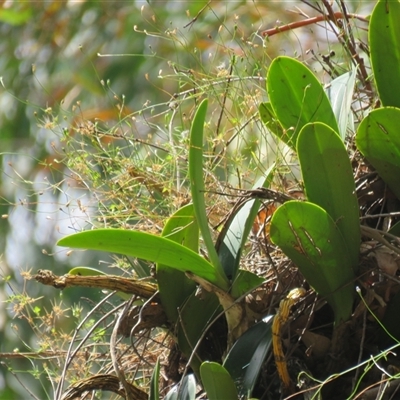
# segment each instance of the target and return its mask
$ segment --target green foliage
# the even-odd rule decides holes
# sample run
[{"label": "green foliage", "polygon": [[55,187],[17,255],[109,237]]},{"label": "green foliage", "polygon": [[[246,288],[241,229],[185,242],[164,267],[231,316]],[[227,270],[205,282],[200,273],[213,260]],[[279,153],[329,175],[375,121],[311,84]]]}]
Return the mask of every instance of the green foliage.
[{"label": "green foliage", "polygon": [[386,107],[374,110],[360,123],[357,133],[356,140],[357,146],[360,151],[373,166],[382,178],[388,185],[395,195],[400,199],[400,137],[399,133],[400,115],[400,109],[392,107]]},{"label": "green foliage", "polygon": [[354,131],[353,116],[351,110],[351,102],[352,104],[357,74],[357,68],[353,67],[351,71],[345,73],[332,80],[326,89],[326,92],[332,106],[332,108],[338,124],[340,136],[344,142],[347,130]]},{"label": "green foliage", "polygon": [[221,365],[217,363],[213,362],[205,362],[201,365],[200,372],[201,376],[204,387],[207,394],[208,399],[213,400],[219,400],[223,399],[230,400],[237,400],[238,396],[235,384],[227,370]]},{"label": "green foliage", "polygon": [[[175,324],[178,320],[179,316],[178,310],[180,309],[187,298],[194,292],[196,285],[194,281],[187,278],[184,272],[163,264],[157,263],[156,269],[157,273],[157,280],[160,298],[167,316],[170,321]],[[167,221],[161,235],[198,253],[199,231],[197,222],[194,216],[193,204],[189,204],[176,211]]]},{"label": "green foliage", "polygon": [[[175,327],[177,340],[179,347],[182,352],[187,358],[191,360],[190,365],[194,372],[199,378],[199,370],[204,356],[210,357],[210,353],[206,347],[208,345],[199,346],[201,341],[210,325],[211,321],[217,317],[222,311],[218,298],[215,293],[209,292],[204,292],[200,298],[194,293],[189,297],[180,310],[180,320],[176,329]],[[180,290],[176,286],[175,289]],[[220,355],[213,355],[217,357]]]},{"label": "green foliage", "polygon": [[[168,219],[161,236],[153,235],[135,230],[100,229],[78,233],[62,239],[57,244],[61,246],[107,251],[140,258],[157,263],[158,282],[161,300],[173,329],[176,333],[179,346],[182,352],[191,360],[190,365],[198,375],[202,358],[202,349],[199,342],[208,328],[209,323],[219,310],[219,302],[224,310],[228,328],[228,348],[248,327],[248,323],[244,303],[234,300],[244,295],[262,283],[264,279],[249,271],[238,271],[235,275],[230,289],[228,280],[220,262],[212,240],[207,217],[204,198],[205,187],[203,177],[203,130],[208,102],[203,100],[196,113],[191,131],[189,158],[189,173],[193,203],[180,209]],[[237,267],[242,248],[252,227],[252,222],[258,209],[258,203],[253,201],[249,206],[241,210],[241,214],[234,213],[232,220],[228,221],[224,232],[242,232],[236,239],[230,234],[224,235],[222,240],[237,241],[231,248],[231,258]],[[197,254],[199,228],[209,253],[214,254],[214,266]],[[196,295],[194,281],[198,283],[207,291],[200,297]],[[264,183],[269,184],[272,180],[272,167]],[[224,264],[231,260],[223,257]],[[190,274],[191,282],[184,273]]]},{"label": "green foliage", "polygon": [[271,222],[271,238],[298,267],[311,286],[328,301],[334,311],[336,324],[347,320],[351,316],[354,294],[354,288],[352,283],[354,279],[353,265],[346,251],[346,243],[337,225],[327,211],[315,204],[309,202],[289,201],[283,205],[275,212]]},{"label": "green foliage", "polygon": [[196,380],[194,374],[188,374],[182,379],[181,383],[174,386],[166,395],[164,400],[195,400],[196,396]]},{"label": "green foliage", "polygon": [[292,136],[286,133],[282,126],[279,122],[273,110],[270,102],[261,102],[259,108],[259,112],[260,118],[263,123],[268,129],[272,133],[276,136],[280,138],[282,141],[290,146],[292,140]]},{"label": "green foliage", "polygon": [[158,400],[160,399],[159,386],[160,364],[160,359],[157,359],[157,361],[154,367],[151,379],[150,385],[149,396],[149,400]]},{"label": "green foliage", "polygon": [[[235,298],[239,298],[239,294],[234,294],[237,287],[238,272],[241,255],[257,214],[260,207],[260,201],[257,199],[247,201],[236,213],[231,214],[232,220],[227,221],[225,228],[218,237],[216,246],[219,258],[226,275],[229,279],[233,280],[233,284],[232,293]],[[253,188],[265,187],[269,187],[273,179],[275,167],[274,163],[266,172],[266,176],[259,179]],[[247,287],[246,291],[252,289]],[[256,283],[253,287],[257,285]]]},{"label": "green foliage", "polygon": [[295,149],[297,138],[302,128],[308,123],[316,121],[325,123],[335,131],[339,132],[338,125],[330,103],[324,90],[321,84],[310,70],[301,63],[293,58],[281,56],[276,58],[271,64],[268,70],[267,79],[267,90],[270,102],[275,115],[284,129],[283,134],[280,138],[293,149]]},{"label": "green foliage", "polygon": [[213,242],[208,224],[204,195],[205,191],[205,187],[203,173],[203,150],[204,126],[206,115],[208,100],[204,99],[199,106],[194,117],[191,129],[190,136],[189,163],[189,169],[190,183],[194,212],[199,225],[200,231],[207,249],[210,261],[221,276],[225,276],[224,272],[219,259]]},{"label": "green foliage", "polygon": [[[282,137],[279,130],[273,132],[292,148],[296,148],[302,172],[308,203],[289,202],[280,207],[273,216],[271,223],[271,238],[296,264],[307,280],[317,292],[326,298],[334,311],[336,325],[347,320],[351,316],[354,293],[353,283],[358,266],[358,259],[360,240],[360,232],[358,206],[352,169],[346,149],[343,143],[351,104],[352,90],[338,90],[344,83],[340,80],[335,82],[335,91],[330,93],[334,104],[342,104],[335,107],[335,113],[320,83],[307,67],[295,60],[287,57],[279,57],[272,62],[267,77],[267,88],[272,107],[266,105],[260,109],[262,121],[271,124],[271,107],[285,130]],[[340,121],[342,137],[339,137],[339,130],[335,115]],[[350,74],[343,79],[351,79],[354,86],[354,76]]]},{"label": "green foliage", "polygon": [[191,250],[169,239],[150,234],[144,232],[115,229],[98,229],[96,230],[81,232],[64,238],[59,241],[57,245],[76,248],[96,250],[118,253],[119,254],[141,258],[152,262],[161,263],[179,270],[183,272],[190,271],[223,289],[227,289],[228,286],[225,278],[218,274],[217,270],[203,258]]},{"label": "green foliage", "polygon": [[358,267],[360,236],[359,211],[352,168],[346,148],[336,132],[324,124],[320,123],[307,124],[301,131],[297,141],[297,151],[301,167],[307,199],[323,208],[330,216],[337,226],[344,239],[345,244],[344,248],[336,248],[336,251],[344,252],[347,256],[351,265],[356,273]]},{"label": "green foliage", "polygon": [[[216,13],[220,36],[229,31],[239,49],[232,50],[198,28],[200,20],[210,18],[205,2],[186,6],[193,19],[188,32],[199,32],[192,41],[171,24],[165,27],[169,14],[149,7],[141,10],[152,30],[142,29],[146,40],[135,42],[134,62],[124,57],[109,70],[101,70],[101,79],[108,74],[114,79],[128,69],[133,80],[112,82],[91,82],[86,71],[78,71],[75,80],[96,94],[96,107],[103,91],[113,99],[113,107],[92,114],[81,111],[79,102],[70,130],[63,127],[53,164],[69,167],[57,171],[67,185],[50,184],[51,189],[70,196],[70,188],[86,188],[77,196],[77,208],[84,216],[84,224],[72,228],[86,231],[61,239],[58,245],[116,253],[156,263],[156,280],[159,290],[158,304],[133,304],[140,310],[135,318],[142,324],[146,307],[162,309],[168,317],[147,335],[135,335],[134,343],[145,363],[150,342],[165,350],[169,337],[178,344],[181,354],[179,370],[186,364],[183,380],[166,395],[167,400],[195,400],[197,379],[208,399],[235,399],[252,395],[271,350],[271,319],[262,321],[262,317],[277,304],[269,298],[260,314],[249,308],[250,301],[258,301],[258,294],[244,298],[263,283],[277,293],[288,288],[275,269],[268,266],[267,273],[252,262],[250,269],[241,269],[240,260],[246,254],[247,238],[261,203],[259,199],[250,199],[242,189],[274,186],[278,197],[265,197],[266,206],[275,201],[283,203],[274,214],[268,231],[268,217],[263,224],[264,243],[258,243],[259,248],[274,249],[270,262],[282,254],[268,243],[268,235],[293,262],[314,290],[328,301],[334,312],[335,329],[351,317],[358,269],[360,237],[359,208],[352,168],[346,145],[353,153],[352,135],[358,123],[356,146],[399,198],[400,154],[396,126],[400,125],[397,93],[399,77],[399,2],[379,1],[373,13],[369,30],[373,71],[383,107],[373,111],[364,119],[364,110],[371,111],[373,92],[366,90],[371,99],[359,97],[368,82],[352,46],[353,13],[335,3],[348,18],[335,14],[336,22],[323,16],[319,21],[339,30],[344,57],[312,55],[308,59],[311,69],[292,57],[274,57],[271,38],[258,44],[258,32],[246,41],[236,39],[237,33],[254,24],[253,20],[234,22],[233,29]],[[299,162],[307,201],[286,201],[289,196],[279,192],[295,183],[286,175],[291,165],[288,160]],[[97,315],[91,315],[77,328],[89,331],[91,345],[107,345],[110,324],[100,324]],[[158,358],[150,380],[148,372],[138,367],[138,382],[148,385],[150,399],[162,398],[164,394],[158,386],[162,358]],[[0,15],[0,19],[15,26],[29,22],[34,9],[27,5],[19,16],[13,9]],[[258,84],[267,58],[273,59],[267,74],[268,101],[261,103],[264,93]],[[74,24],[91,17],[96,23],[103,8],[86,4],[87,16],[77,15]],[[69,273],[86,276],[108,274],[88,267],[74,267]],[[46,110],[41,126],[58,127],[58,117]],[[147,96],[142,89],[149,82],[157,87],[161,96]],[[316,76],[320,69],[332,76],[325,88]],[[221,199],[221,192],[241,197],[242,203]],[[44,322],[43,307],[34,307],[33,315]],[[186,52],[170,59],[171,49],[185,48]],[[274,377],[262,376],[270,388],[276,387]],[[386,318],[395,319],[396,300]],[[269,133],[273,133],[284,145],[272,143]],[[264,126],[257,126],[257,107]],[[124,272],[137,273],[137,269],[124,266]],[[136,105],[138,92],[146,104]],[[85,204],[85,194],[92,194],[90,205]],[[48,330],[54,333],[60,328],[53,323]],[[354,97],[363,105],[360,109],[354,107]],[[207,40],[218,45],[215,54]],[[151,74],[158,69],[158,85]],[[74,308],[75,316],[83,316],[81,309]],[[65,337],[62,341],[74,343],[76,338]],[[63,37],[57,24],[55,37]],[[222,59],[230,64],[215,67]],[[118,90],[130,87],[127,96]],[[65,97],[55,93],[56,102]],[[195,374],[186,374],[189,365]],[[108,47],[97,47],[93,51],[98,52]],[[75,206],[68,200],[69,211]],[[89,364],[86,371],[96,371]],[[147,56],[151,64],[143,63]]]},{"label": "green foliage", "polygon": [[400,2],[397,0],[391,1],[383,0],[379,0],[376,5],[373,11],[370,19],[369,34],[370,54],[372,67],[373,67],[374,77],[381,102],[385,106],[389,106],[400,107],[400,99],[398,93],[400,93]]},{"label": "green foliage", "polygon": [[400,141],[398,131],[400,119],[400,110],[394,107],[400,107],[400,102],[398,94],[400,87],[400,1],[391,2],[383,1],[378,1],[373,11],[370,22],[369,36],[372,68],[374,73],[374,77],[381,102],[385,107],[371,111],[359,125],[356,138],[357,147],[360,151],[373,166],[395,195],[400,199]]},{"label": "green foliage", "polygon": [[272,341],[272,326],[273,316],[268,316],[247,330],[237,341],[232,347],[225,359],[223,365],[230,374],[233,380],[238,383],[240,394],[245,396],[250,397],[255,386],[265,359],[269,353]]}]

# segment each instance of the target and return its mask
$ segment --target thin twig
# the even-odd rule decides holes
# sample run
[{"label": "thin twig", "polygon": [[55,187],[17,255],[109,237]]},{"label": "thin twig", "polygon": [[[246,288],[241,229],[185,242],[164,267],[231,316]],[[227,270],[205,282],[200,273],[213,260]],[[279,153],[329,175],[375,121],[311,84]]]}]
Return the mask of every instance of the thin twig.
[{"label": "thin twig", "polygon": [[94,313],[111,297],[116,293],[111,292],[98,303],[86,316],[77,327],[75,330],[68,349],[66,359],[60,379],[55,392],[55,400],[57,400],[61,397],[61,393],[67,371],[73,359],[79,351],[85,342],[99,325],[117,310],[123,307],[125,303],[123,303],[110,311],[98,320],[96,322],[89,330],[74,351],[71,351],[75,343],[75,340],[80,330],[87,322],[90,316]]},{"label": "thin twig", "polygon": [[116,352],[117,352],[116,348],[117,342],[117,336],[121,322],[128,312],[130,308],[134,298],[133,296],[125,305],[124,309],[122,311],[118,316],[115,323],[110,339],[110,354],[113,367],[114,371],[118,378],[120,382],[124,388],[127,400],[132,400],[130,389],[126,380],[123,370],[119,366]]},{"label": "thin twig", "polygon": [[389,213],[383,213],[379,214],[367,215],[360,217],[361,220],[365,219],[369,219],[385,217],[391,217],[400,216],[400,212],[393,212]]},{"label": "thin twig", "polygon": [[[220,129],[223,116],[226,104],[227,95],[229,91],[230,84],[231,82],[234,64],[234,59],[233,57],[231,63],[230,68],[228,74],[227,83],[225,88],[222,102],[221,109],[217,124],[215,137],[217,138],[219,134]],[[214,154],[216,149],[217,144],[217,140],[212,151],[213,155]]]},{"label": "thin twig", "polygon": [[[361,362],[364,351],[364,346],[366,330],[367,314],[367,308],[365,308],[363,314],[363,326],[361,339],[359,349],[359,355],[357,363],[358,366]],[[357,383],[358,378],[360,374],[360,368],[357,368],[353,379],[352,382],[352,388],[351,392],[353,393],[355,387]]]},{"label": "thin twig", "polygon": [[[24,384],[18,376],[13,370],[8,368],[8,372],[12,374],[14,377],[24,389],[28,392],[31,397],[37,400],[39,400],[39,398],[38,397],[34,395],[34,393],[30,391],[26,384]],[[7,367],[6,363],[2,362],[0,364],[2,364]]]},{"label": "thin twig", "polygon": [[399,241],[399,238],[394,235],[390,234],[390,233],[375,229],[362,225],[361,228],[361,232],[366,236],[376,240],[377,241],[383,245],[394,251],[395,253],[400,255],[400,248],[391,244],[390,242],[386,240],[384,236],[386,236],[393,240]]},{"label": "thin twig", "polygon": [[[321,15],[314,17],[310,18],[300,21],[293,22],[288,24],[266,30],[262,32],[262,35],[266,37],[270,37],[279,33],[287,31],[314,24],[324,21],[329,20],[333,17],[329,15]],[[355,19],[368,23],[368,19],[358,14],[348,13],[347,17]],[[332,15],[337,19],[344,19],[345,17],[342,12],[336,12]]]},{"label": "thin twig", "polygon": [[183,28],[187,28],[189,25],[191,29],[191,27],[197,20],[199,17],[208,6],[210,5],[211,1],[211,0],[196,14],[196,15],[190,22],[183,26]]}]

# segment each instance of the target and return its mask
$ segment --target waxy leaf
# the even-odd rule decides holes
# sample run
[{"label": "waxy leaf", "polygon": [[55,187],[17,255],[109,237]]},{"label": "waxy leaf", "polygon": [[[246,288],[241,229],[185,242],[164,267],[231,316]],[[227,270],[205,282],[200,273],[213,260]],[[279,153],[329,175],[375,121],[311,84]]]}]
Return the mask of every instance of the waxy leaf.
[{"label": "waxy leaf", "polygon": [[71,235],[61,239],[58,243],[59,246],[103,251],[117,253],[142,259],[153,262],[161,263],[184,272],[189,271],[202,278],[210,282],[224,290],[228,290],[228,284],[225,277],[220,275],[212,265],[199,255],[191,250],[175,242],[165,238],[142,232],[130,230],[114,229],[96,229],[98,230],[87,231]]},{"label": "waxy leaf", "polygon": [[335,131],[323,123],[313,123],[305,126],[300,132],[297,143],[297,150],[302,172],[307,199],[323,208],[330,216],[343,236],[346,245],[340,250],[348,255],[352,268],[356,271],[358,267],[359,251],[361,237],[360,236],[359,209],[352,169],[346,149],[342,141]]},{"label": "waxy leaf", "polygon": [[237,400],[238,396],[235,384],[233,380],[226,369],[221,365],[217,363],[213,362],[204,362],[201,366],[200,371],[202,382],[206,393],[209,400]]},{"label": "waxy leaf", "polygon": [[159,387],[159,383],[160,363],[160,359],[158,358],[154,367],[151,378],[149,390],[149,400],[159,400],[160,398]]},{"label": "waxy leaf", "polygon": [[350,129],[354,132],[353,120],[353,116],[351,108],[353,97],[357,73],[357,68],[353,67],[352,71],[343,74],[333,80],[326,89],[326,92],[331,103],[333,111],[339,126],[339,134],[343,141],[345,139],[348,126],[350,120],[351,124]]},{"label": "waxy leaf", "polygon": [[208,102],[206,98],[200,104],[196,112],[192,125],[190,133],[189,166],[189,172],[192,198],[196,219],[200,229],[201,234],[208,252],[208,256],[212,265],[216,268],[220,277],[225,275],[213,243],[208,223],[208,219],[206,210],[204,194],[206,190],[203,175],[203,146],[204,126]]},{"label": "waxy leaf", "polygon": [[236,299],[246,294],[253,289],[259,286],[264,282],[264,278],[252,272],[247,270],[239,269],[238,273],[235,279],[232,283],[232,285],[230,293],[233,298]]},{"label": "waxy leaf", "polygon": [[345,321],[351,316],[354,293],[353,281],[355,277],[350,259],[346,250],[346,243],[336,223],[325,210],[313,203],[296,201],[288,201],[277,209],[272,218],[270,232],[272,242],[279,246],[282,250],[298,267],[305,278],[314,289],[318,293],[325,298],[331,306],[335,314],[335,324]]},{"label": "waxy leaf", "polygon": [[339,132],[338,125],[330,103],[322,85],[307,67],[293,58],[281,56],[276,58],[271,64],[267,76],[267,89],[270,102],[274,113],[285,130],[284,135],[289,136],[286,138],[281,138],[293,149],[295,149],[298,134],[305,124],[312,122],[322,122],[331,127],[334,131]]},{"label": "waxy leaf", "polygon": [[400,107],[400,6],[400,2],[396,0],[379,0],[372,13],[369,26],[369,34],[370,56],[376,84],[381,101],[384,106],[391,106]]},{"label": "waxy leaf", "polygon": [[223,365],[230,374],[234,381],[243,383],[239,387],[240,394],[244,396],[250,397],[261,371],[263,362],[268,354],[272,343],[272,325],[273,317],[271,314],[247,330],[234,344],[227,355]]},{"label": "waxy leaf", "polygon": [[360,151],[378,172],[381,177],[388,185],[395,195],[400,199],[400,134],[399,130],[400,124],[400,109],[392,107],[387,107],[374,110],[360,123],[356,137],[356,142],[357,146]]},{"label": "waxy leaf", "polygon": [[[209,327],[209,325],[216,316],[221,313],[221,307],[217,296],[211,292],[203,291],[200,297],[194,292],[183,305],[179,311],[179,318],[176,335],[179,347],[182,352],[188,359],[192,357],[190,365],[194,372],[199,376],[199,369],[201,364],[204,359],[210,359],[210,354],[209,343],[205,341],[202,345],[197,346],[199,341],[204,333]],[[217,357],[222,355],[211,354],[211,357]]]},{"label": "waxy leaf", "polygon": [[176,384],[167,394],[163,400],[196,400],[196,379],[194,374],[188,374],[183,377],[180,383]]},{"label": "waxy leaf", "polygon": [[[159,295],[165,312],[168,318],[172,323],[176,323],[179,317],[179,310],[184,302],[193,292],[196,288],[196,283],[187,277],[184,272],[163,264],[157,263],[156,268],[159,291]],[[198,253],[199,237],[199,229],[194,215],[193,204],[188,204],[177,211],[169,218],[162,232],[162,236],[182,245]]]},{"label": "waxy leaf", "polygon": [[[226,222],[218,238],[216,246],[217,252],[226,275],[230,279],[234,281],[236,280],[241,255],[249,234],[252,228],[260,206],[260,201],[257,199],[253,199],[246,202],[236,213],[232,213],[230,218]],[[269,187],[274,175],[275,163],[273,163],[266,172],[265,176],[259,179],[254,186],[254,189],[262,187]]]},{"label": "waxy leaf", "polygon": [[270,102],[262,102],[259,107],[259,112],[261,120],[270,132],[279,138],[285,143],[286,143],[292,139],[290,135],[287,135],[275,115]]}]

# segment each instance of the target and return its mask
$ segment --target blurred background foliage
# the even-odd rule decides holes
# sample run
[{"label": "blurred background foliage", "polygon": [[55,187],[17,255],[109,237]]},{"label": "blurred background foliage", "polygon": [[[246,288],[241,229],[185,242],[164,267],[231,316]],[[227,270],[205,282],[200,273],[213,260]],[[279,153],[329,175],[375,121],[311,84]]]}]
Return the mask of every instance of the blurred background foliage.
[{"label": "blurred background foliage", "polygon": [[[174,207],[169,197],[164,207],[155,212],[150,201],[146,208],[136,194],[137,207],[118,197],[118,187],[129,186],[129,179],[176,182],[180,178],[170,179],[176,172],[177,165],[164,162],[167,157],[179,157],[184,146],[197,96],[203,93],[212,94],[213,118],[208,130],[214,132],[213,154],[224,151],[228,142],[234,148],[221,159],[214,157],[209,161],[219,163],[221,176],[237,176],[232,183],[247,186],[268,167],[267,155],[260,152],[260,125],[254,116],[264,95],[266,67],[275,56],[284,54],[307,58],[309,48],[317,54],[330,52],[334,46],[325,25],[308,27],[266,40],[260,33],[265,29],[303,18],[296,7],[312,13],[302,2],[244,1],[58,1],[2,1],[0,11],[0,31],[3,39],[0,43],[0,160],[1,164],[0,187],[0,269],[3,279],[0,289],[0,352],[47,350],[43,333],[33,329],[33,318],[46,309],[51,318],[50,322],[42,321],[50,338],[55,330],[69,332],[75,325],[74,319],[80,311],[73,308],[68,319],[63,313],[84,295],[95,302],[102,294],[98,291],[69,290],[63,296],[32,281],[25,281],[21,272],[49,269],[63,275],[69,266],[106,264],[116,261],[103,255],[75,253],[69,257],[54,246],[57,239],[76,230],[98,224],[104,226],[142,223],[157,213],[162,216],[169,214]],[[45,373],[48,366],[9,355],[0,366],[0,399],[19,399],[27,396],[26,387],[38,398],[51,397],[50,383]],[[349,12],[364,12],[372,7],[371,2],[348,2]],[[228,171],[233,158],[237,167],[246,162],[251,175],[238,177],[236,171]],[[159,195],[172,197],[173,188],[167,186],[160,189]],[[234,132],[245,134],[245,140],[235,147]],[[101,165],[101,158],[114,160],[112,164]],[[97,132],[104,133],[100,142],[93,139]],[[226,85],[232,85],[232,92],[226,97]],[[156,160],[150,169],[146,157]],[[107,192],[110,202],[98,195]],[[274,145],[264,138],[266,147]],[[186,199],[176,198],[178,204]],[[85,308],[93,305],[88,300]],[[79,159],[86,168],[80,168]]]}]

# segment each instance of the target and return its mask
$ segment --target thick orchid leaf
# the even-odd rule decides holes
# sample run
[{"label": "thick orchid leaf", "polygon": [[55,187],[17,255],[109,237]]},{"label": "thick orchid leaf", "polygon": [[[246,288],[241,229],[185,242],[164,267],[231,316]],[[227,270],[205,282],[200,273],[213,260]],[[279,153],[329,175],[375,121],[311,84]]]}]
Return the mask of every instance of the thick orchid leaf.
[{"label": "thick orchid leaf", "polygon": [[[196,288],[196,283],[187,277],[184,272],[163,264],[157,263],[156,268],[160,299],[168,319],[175,324],[179,317],[178,311],[186,299],[193,293]],[[198,253],[199,237],[199,229],[194,214],[193,204],[188,204],[177,211],[169,218],[162,232],[162,236],[182,245]]]},{"label": "thick orchid leaf", "polygon": [[[357,67],[353,67],[352,71],[345,73],[331,81],[326,91],[327,94],[332,106],[332,108],[339,126],[339,134],[343,141],[345,140],[347,129],[349,125],[349,121],[353,122],[351,107],[354,91],[357,73]],[[354,131],[353,123],[349,128]]]},{"label": "thick orchid leaf", "polygon": [[281,56],[276,58],[271,64],[267,76],[267,89],[269,97],[274,113],[283,127],[288,138],[284,141],[293,149],[295,149],[297,138],[300,131],[307,123],[314,122],[322,122],[331,127],[334,131],[339,132],[338,125],[330,103],[322,85],[307,67],[293,58]]},{"label": "thick orchid leaf", "polygon": [[246,370],[243,382],[243,386],[247,391],[249,398],[256,384],[262,368],[264,362],[270,351],[272,340],[272,326],[273,316],[268,316],[263,319],[262,323],[261,320],[257,325],[263,323],[263,328],[258,329],[263,331],[263,335],[258,341],[255,339],[256,343],[258,342],[257,347],[252,355],[252,356]]},{"label": "thick orchid leaf", "polygon": [[71,235],[61,239],[58,243],[59,246],[102,251],[111,252],[139,258],[149,261],[164,264],[184,272],[189,271],[214,284],[224,290],[228,290],[228,283],[225,277],[219,274],[217,270],[208,262],[198,254],[187,248],[175,242],[168,239],[147,233],[132,230],[112,229],[96,229],[98,230],[87,231]]},{"label": "thick orchid leaf", "polygon": [[160,359],[158,358],[154,367],[151,378],[149,392],[149,400],[160,400],[159,385],[160,363]]},{"label": "thick orchid leaf", "polygon": [[400,99],[399,95],[400,91],[400,2],[396,0],[393,1],[381,0],[376,4],[372,13],[369,25],[369,34],[370,54],[372,67],[377,88],[381,101],[384,106],[391,106],[400,107]]},{"label": "thick orchid leaf", "polygon": [[250,397],[258,378],[263,362],[268,354],[271,347],[272,339],[272,327],[273,315],[266,317],[246,331],[234,344],[228,354],[223,364],[235,382],[241,382],[239,389],[240,394],[244,396]]},{"label": "thick orchid leaf", "polygon": [[240,269],[237,274],[235,279],[232,283],[232,287],[230,293],[233,298],[237,299],[260,285],[264,282],[264,278],[261,277],[250,271]]},{"label": "thick orchid leaf", "polygon": [[179,347],[182,352],[188,359],[192,357],[190,365],[194,372],[199,376],[199,369],[201,364],[204,359],[210,359],[210,357],[218,357],[222,355],[209,354],[209,343],[204,342],[202,345],[198,346],[198,341],[201,340],[204,333],[208,328],[213,319],[222,311],[218,298],[214,293],[203,291],[200,296],[193,293],[184,304],[179,311],[179,319],[177,327],[177,338]]},{"label": "thick orchid leaf", "polygon": [[274,113],[270,102],[262,102],[259,107],[259,113],[261,120],[270,132],[279,138],[285,143],[291,140],[291,136],[286,135],[285,131],[282,127]]},{"label": "thick orchid leaf", "polygon": [[378,172],[381,177],[388,185],[395,195],[400,199],[400,136],[399,132],[400,120],[400,109],[392,107],[387,107],[374,110],[360,123],[356,137],[356,142],[357,146],[360,151]]},{"label": "thick orchid leaf", "polygon": [[345,241],[336,223],[326,211],[317,205],[309,202],[289,201],[278,208],[272,218],[270,232],[271,240],[296,264],[307,281],[321,296],[325,297],[335,313],[335,324],[345,321],[351,316],[354,293],[354,286],[353,282],[355,278],[352,262],[348,256]]},{"label": "thick orchid leaf", "polygon": [[180,384],[175,385],[167,394],[163,400],[196,400],[196,379],[194,374],[189,374],[184,376]]},{"label": "thick orchid leaf", "polygon": [[356,271],[358,267],[360,240],[361,240],[358,202],[355,190],[355,184],[351,164],[345,147],[339,136],[327,125],[320,123],[312,123],[305,126],[301,131],[298,138],[297,147],[307,198],[311,202],[317,204],[325,210],[335,222],[345,241],[345,246],[340,250],[348,254],[352,267]]},{"label": "thick orchid leaf", "polygon": [[108,275],[108,274],[102,271],[91,267],[79,266],[80,267],[75,267],[68,272],[68,274],[72,275],[87,276],[106,275]]},{"label": "thick orchid leaf", "polygon": [[[210,293],[214,293],[218,297],[220,304],[223,308],[226,320],[227,330],[227,343],[229,349],[233,344],[249,327],[248,320],[246,317],[246,309],[243,302],[237,301],[230,294],[223,290],[222,290],[197,276],[190,274],[191,279],[195,281],[205,290]],[[249,271],[249,274],[256,276]]]},{"label": "thick orchid leaf", "polygon": [[192,198],[196,219],[200,229],[201,234],[208,252],[208,256],[212,265],[217,269],[219,275],[224,276],[224,272],[214,246],[209,227],[204,195],[205,191],[205,187],[203,175],[203,146],[204,126],[208,102],[206,98],[200,104],[196,112],[192,125],[190,133],[189,166],[189,172]]},{"label": "thick orchid leaf", "polygon": [[204,388],[206,393],[209,400],[237,400],[238,396],[235,384],[232,378],[227,370],[221,365],[217,363],[207,361],[202,364],[200,370],[201,377]]},{"label": "thick orchid leaf", "polygon": [[[260,206],[260,202],[257,198],[246,202],[225,224],[224,228],[218,238],[216,246],[220,260],[226,275],[230,279],[235,280],[238,271],[241,254],[253,225]],[[266,176],[259,179],[254,186],[254,188],[269,187],[274,175],[275,163],[273,163],[267,171]]]}]

